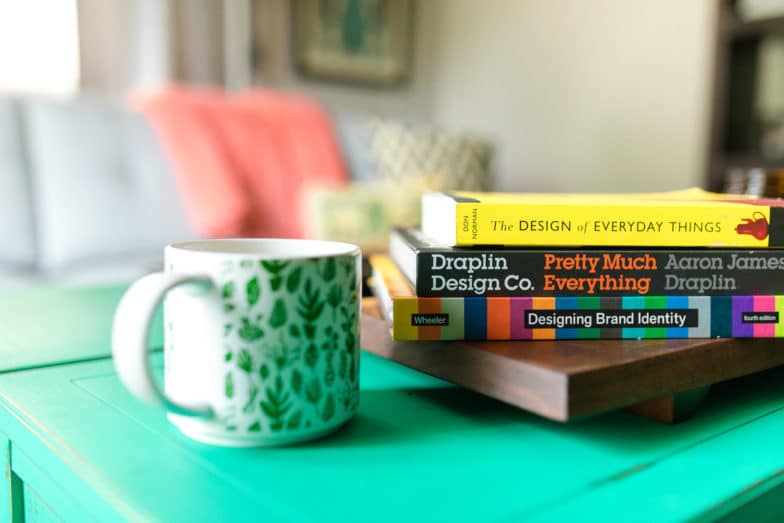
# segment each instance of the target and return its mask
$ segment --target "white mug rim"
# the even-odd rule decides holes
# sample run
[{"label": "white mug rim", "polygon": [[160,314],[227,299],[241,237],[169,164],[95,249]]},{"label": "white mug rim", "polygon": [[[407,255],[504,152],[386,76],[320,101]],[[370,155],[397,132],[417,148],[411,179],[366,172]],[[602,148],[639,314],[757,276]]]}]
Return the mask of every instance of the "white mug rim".
[{"label": "white mug rim", "polygon": [[167,244],[166,249],[182,253],[212,256],[234,256],[253,257],[257,259],[286,260],[315,259],[342,256],[354,256],[362,254],[359,246],[350,243],[325,240],[321,240],[286,238],[221,238],[217,239],[193,240]]}]

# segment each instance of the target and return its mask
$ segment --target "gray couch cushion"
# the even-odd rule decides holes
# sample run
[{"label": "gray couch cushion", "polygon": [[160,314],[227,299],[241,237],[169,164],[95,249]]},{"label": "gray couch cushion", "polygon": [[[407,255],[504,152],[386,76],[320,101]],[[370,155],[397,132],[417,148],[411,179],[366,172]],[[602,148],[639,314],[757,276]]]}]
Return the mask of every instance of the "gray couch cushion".
[{"label": "gray couch cushion", "polygon": [[29,99],[24,102],[28,148],[33,184],[33,197],[37,221],[39,267],[50,273],[62,272],[72,266],[132,257],[159,255],[166,243],[193,236],[162,152],[152,132],[140,115],[124,108],[119,102],[84,96],[71,100]]},{"label": "gray couch cushion", "polygon": [[12,98],[0,98],[0,270],[23,270],[33,268],[35,261],[35,241],[33,215],[29,183],[23,143],[21,135],[21,121],[17,101]]}]

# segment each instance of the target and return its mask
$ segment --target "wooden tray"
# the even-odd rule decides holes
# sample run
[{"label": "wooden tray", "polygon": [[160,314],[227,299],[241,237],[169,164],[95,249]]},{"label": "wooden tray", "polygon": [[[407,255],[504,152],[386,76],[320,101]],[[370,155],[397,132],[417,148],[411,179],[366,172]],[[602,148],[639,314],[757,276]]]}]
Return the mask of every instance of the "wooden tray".
[{"label": "wooden tray", "polygon": [[363,302],[362,333],[362,348],[370,352],[554,420],[564,421],[620,407],[631,407],[635,412],[668,422],[677,422],[690,416],[707,392],[709,385],[784,364],[784,339],[697,339],[508,341],[477,342],[473,341],[392,341],[387,323],[379,318],[373,300]]}]

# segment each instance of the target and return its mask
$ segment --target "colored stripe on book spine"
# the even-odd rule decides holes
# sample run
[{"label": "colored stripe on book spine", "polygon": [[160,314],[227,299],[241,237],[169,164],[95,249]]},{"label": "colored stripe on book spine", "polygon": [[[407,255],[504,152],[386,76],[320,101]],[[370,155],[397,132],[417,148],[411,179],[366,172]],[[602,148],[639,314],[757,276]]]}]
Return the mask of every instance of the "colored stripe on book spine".
[{"label": "colored stripe on book spine", "polygon": [[[552,310],[556,308],[555,298],[549,297],[539,297],[537,298],[533,298],[532,304],[532,308],[535,309]],[[542,328],[540,329],[531,329],[532,339],[553,340],[556,336],[556,329],[552,328]]]},{"label": "colored stripe on book spine", "polygon": [[[437,314],[441,313],[441,298],[420,298],[418,301],[418,314]],[[420,326],[418,339],[425,340],[437,340],[441,339],[441,326]]]},{"label": "colored stripe on book spine", "polygon": [[[666,309],[689,309],[689,301],[687,296],[671,296],[666,298]],[[689,336],[689,331],[688,327],[670,327],[665,329],[667,338],[685,338]]]},{"label": "colored stripe on book spine", "polygon": [[484,340],[489,334],[488,328],[487,303],[486,298],[464,298],[463,303],[464,307],[465,339],[474,340]]},{"label": "colored stripe on book spine", "polygon": [[711,299],[711,317],[710,321],[711,327],[711,337],[716,337],[727,338],[732,337],[732,308],[733,302],[731,296],[713,296]]},{"label": "colored stripe on book spine", "polygon": [[[622,297],[604,297],[600,299],[599,309],[618,310],[622,309]],[[600,328],[600,338],[604,338],[608,339],[613,338],[622,338],[622,329],[618,327],[611,327],[609,328]]]},{"label": "colored stripe on book spine", "polygon": [[[753,307],[754,312],[763,313],[770,313],[777,312],[774,296],[753,296]],[[771,337],[775,336],[775,323],[758,323],[753,325],[753,337]]]},{"label": "colored stripe on book spine", "polygon": [[752,337],[754,333],[753,323],[744,323],[742,320],[742,316],[744,312],[753,312],[754,308],[754,299],[750,296],[736,296],[732,298],[732,336],[737,337]]},{"label": "colored stripe on book spine", "polygon": [[[594,310],[599,309],[600,301],[598,297],[580,297],[578,300],[578,309],[585,310]],[[578,339],[598,339],[600,336],[600,328],[590,327],[592,328],[582,328],[578,330]]]},{"label": "colored stripe on book spine", "polygon": [[784,296],[774,296],[775,306],[775,310],[780,314],[779,321],[775,326],[775,337],[784,337],[784,319],[784,301]]},{"label": "colored stripe on book spine", "polygon": [[689,327],[687,336],[695,338],[707,338],[711,336],[712,313],[711,302],[711,297],[707,296],[696,296],[688,298],[688,304],[689,308],[698,310],[698,323],[697,327]]},{"label": "colored stripe on book spine", "polygon": [[532,339],[532,333],[531,329],[526,329],[524,321],[525,319],[525,311],[531,308],[533,302],[532,298],[510,298],[509,308],[510,314],[510,334],[513,339]]},{"label": "colored stripe on book spine", "polygon": [[393,318],[394,328],[398,336],[402,339],[414,340],[419,339],[419,328],[412,324],[412,318],[418,311],[418,299],[400,299],[393,302]]},{"label": "colored stripe on book spine", "polygon": [[466,325],[472,321],[470,317],[466,318],[464,314],[464,299],[441,299],[441,312],[448,314],[448,325],[441,326],[441,339],[449,340],[450,339],[458,339],[466,337],[465,329]]},{"label": "colored stripe on book spine", "polygon": [[[645,297],[645,310],[656,309],[663,309],[667,308],[667,301],[666,297],[660,296],[653,297]],[[650,338],[666,338],[667,336],[666,328],[662,327],[650,327],[645,329],[645,337]]]},{"label": "colored stripe on book spine", "polygon": [[[578,309],[578,298],[574,297],[560,297],[556,299],[556,309]],[[561,328],[556,330],[556,339],[578,339],[578,329],[572,328]]]},{"label": "colored stripe on book spine", "polygon": [[[622,297],[623,309],[641,309],[645,308],[645,299],[642,297]],[[635,339],[644,338],[645,334],[645,328],[622,328],[622,338]]]},{"label": "colored stripe on book spine", "polygon": [[499,298],[487,301],[487,339],[492,339],[505,340],[511,339],[510,334],[510,309],[509,298]]}]

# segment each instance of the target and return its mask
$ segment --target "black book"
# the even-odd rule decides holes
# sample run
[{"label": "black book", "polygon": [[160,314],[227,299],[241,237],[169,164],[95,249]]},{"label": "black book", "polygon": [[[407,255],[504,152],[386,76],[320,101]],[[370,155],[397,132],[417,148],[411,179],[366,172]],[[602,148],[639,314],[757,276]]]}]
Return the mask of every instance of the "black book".
[{"label": "black book", "polygon": [[390,239],[390,255],[420,297],[575,297],[579,296],[784,295],[784,250],[770,248],[758,250],[731,248],[591,248],[451,247],[437,244],[427,239],[417,228],[397,229],[392,231]]}]

